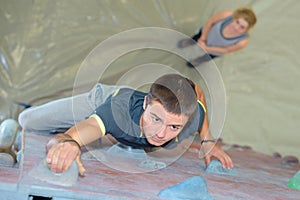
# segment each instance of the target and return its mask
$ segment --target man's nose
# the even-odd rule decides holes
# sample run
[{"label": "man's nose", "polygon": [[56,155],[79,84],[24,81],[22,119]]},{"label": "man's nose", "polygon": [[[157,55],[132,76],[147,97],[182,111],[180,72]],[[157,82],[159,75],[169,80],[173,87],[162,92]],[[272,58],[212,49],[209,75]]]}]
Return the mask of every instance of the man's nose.
[{"label": "man's nose", "polygon": [[156,136],[159,138],[164,138],[166,135],[166,126],[162,126],[160,130],[156,133]]}]

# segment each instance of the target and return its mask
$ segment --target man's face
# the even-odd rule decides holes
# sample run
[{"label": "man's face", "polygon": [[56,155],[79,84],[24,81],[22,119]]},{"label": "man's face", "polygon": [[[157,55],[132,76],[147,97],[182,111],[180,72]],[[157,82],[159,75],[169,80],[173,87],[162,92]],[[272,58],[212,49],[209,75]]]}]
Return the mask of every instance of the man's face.
[{"label": "man's face", "polygon": [[160,103],[156,101],[152,101],[151,103],[147,105],[144,112],[142,116],[141,126],[143,134],[145,135],[149,143],[156,146],[160,146],[174,138],[180,133],[184,126],[188,121],[189,117],[183,114],[177,115],[167,112],[164,108]]}]

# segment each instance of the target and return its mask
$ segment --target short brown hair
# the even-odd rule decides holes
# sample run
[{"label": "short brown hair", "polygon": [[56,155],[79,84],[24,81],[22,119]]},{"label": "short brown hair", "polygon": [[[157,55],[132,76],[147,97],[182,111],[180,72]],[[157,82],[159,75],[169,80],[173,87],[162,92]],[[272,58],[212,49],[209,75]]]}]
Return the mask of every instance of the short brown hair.
[{"label": "short brown hair", "polygon": [[248,29],[248,30],[252,28],[256,23],[257,19],[255,14],[252,9],[246,7],[243,7],[236,9],[233,14],[233,17],[234,19],[243,18],[247,21],[249,26]]},{"label": "short brown hair", "polygon": [[197,100],[196,93],[194,87],[194,83],[188,79],[178,74],[168,74],[159,78],[152,84],[149,92],[147,98],[147,104],[151,103],[152,100],[157,101],[162,104],[163,107],[169,112],[175,114],[179,114],[177,115],[183,114],[190,117],[194,113],[196,109],[197,104]]}]

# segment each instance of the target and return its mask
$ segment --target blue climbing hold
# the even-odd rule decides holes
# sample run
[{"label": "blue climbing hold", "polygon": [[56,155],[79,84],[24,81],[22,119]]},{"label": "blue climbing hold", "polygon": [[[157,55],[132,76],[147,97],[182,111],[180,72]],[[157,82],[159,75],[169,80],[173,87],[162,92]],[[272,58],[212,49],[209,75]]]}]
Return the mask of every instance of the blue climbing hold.
[{"label": "blue climbing hold", "polygon": [[208,192],[205,180],[198,176],[195,176],[183,182],[177,184],[168,188],[161,190],[158,195],[161,198],[163,198],[175,200],[213,200],[213,199]]},{"label": "blue climbing hold", "polygon": [[231,175],[236,176],[237,174],[236,170],[234,168],[230,169],[227,169],[223,168],[221,162],[217,160],[212,160],[209,164],[205,170],[207,172],[211,173],[220,174]]}]

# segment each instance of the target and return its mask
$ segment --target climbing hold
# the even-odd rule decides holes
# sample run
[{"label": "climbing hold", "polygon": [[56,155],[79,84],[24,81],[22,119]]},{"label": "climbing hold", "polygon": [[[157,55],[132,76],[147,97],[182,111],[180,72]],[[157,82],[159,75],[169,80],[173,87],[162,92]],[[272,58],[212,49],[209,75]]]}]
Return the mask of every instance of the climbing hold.
[{"label": "climbing hold", "polygon": [[13,119],[7,119],[3,121],[0,126],[0,153],[6,153],[10,155],[13,159],[14,164],[15,163],[17,162],[16,155],[13,151],[12,148],[16,138],[18,130],[18,123]]},{"label": "climbing hold", "polygon": [[217,160],[212,160],[209,164],[205,170],[206,172],[220,174],[231,175],[236,176],[237,174],[236,170],[234,168],[230,169],[227,169],[223,168],[221,162]]},{"label": "climbing hold", "polygon": [[119,156],[127,158],[138,159],[145,159],[147,158],[147,154],[144,149],[140,148],[135,148],[119,143],[117,143],[108,149],[107,152],[108,153],[112,155]]},{"label": "climbing hold", "polygon": [[280,153],[276,152],[274,152],[272,156],[274,157],[272,158],[281,158],[282,157]]},{"label": "climbing hold", "polygon": [[72,186],[76,183],[78,176],[78,169],[77,164],[74,160],[73,162],[68,170],[62,173],[55,173],[50,170],[48,164],[46,163],[46,159],[44,159],[36,166],[29,172],[29,175],[39,180],[53,184],[63,186]]},{"label": "climbing hold", "polygon": [[15,163],[13,157],[10,155],[6,153],[0,153],[0,166],[11,167],[13,167]]},{"label": "climbing hold", "polygon": [[289,181],[287,184],[288,187],[295,189],[300,190],[300,169]]},{"label": "climbing hold", "polygon": [[297,157],[293,156],[286,156],[282,158],[282,160],[281,165],[286,166],[286,165],[289,166],[294,165],[298,165],[299,163],[299,161]]},{"label": "climbing hold", "polygon": [[139,164],[138,166],[142,168],[147,169],[156,170],[161,169],[166,167],[166,164],[163,162],[161,162],[149,159],[147,159],[145,160],[140,163]]},{"label": "climbing hold", "polygon": [[195,176],[183,182],[177,184],[173,186],[166,188],[159,192],[158,196],[161,198],[171,199],[174,200],[181,200],[185,199],[194,200],[211,200],[213,199],[208,192],[207,187],[205,180],[198,176]]},{"label": "climbing hold", "polygon": [[18,123],[13,119],[7,119],[3,121],[0,126],[0,148],[2,149],[6,149],[12,146],[14,142],[17,135],[18,129]]}]

